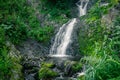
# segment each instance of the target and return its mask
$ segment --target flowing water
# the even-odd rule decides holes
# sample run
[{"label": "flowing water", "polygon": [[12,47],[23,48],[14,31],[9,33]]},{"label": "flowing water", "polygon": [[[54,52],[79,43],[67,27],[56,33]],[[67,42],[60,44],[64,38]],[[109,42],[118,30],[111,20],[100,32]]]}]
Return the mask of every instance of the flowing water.
[{"label": "flowing water", "polygon": [[58,56],[61,57],[66,56],[66,50],[68,46],[71,42],[71,35],[73,31],[73,28],[76,22],[76,18],[74,18],[72,19],[61,27],[56,35],[54,43],[50,51],[50,54],[54,56]]},{"label": "flowing water", "polygon": [[[55,40],[50,50],[50,56],[57,57],[67,57],[71,55],[67,55],[66,52],[67,49],[70,43],[72,43],[72,39],[71,38],[74,27],[75,26],[77,22],[77,18],[74,18],[70,20],[66,23],[64,24],[63,25],[59,30],[55,37]],[[87,7],[89,0],[81,0],[76,3],[76,4],[78,7],[79,12],[79,16],[82,16],[86,14],[87,8]]]},{"label": "flowing water", "polygon": [[76,4],[78,7],[79,12],[79,16],[83,16],[86,15],[87,9],[87,7],[89,0],[79,0]]}]

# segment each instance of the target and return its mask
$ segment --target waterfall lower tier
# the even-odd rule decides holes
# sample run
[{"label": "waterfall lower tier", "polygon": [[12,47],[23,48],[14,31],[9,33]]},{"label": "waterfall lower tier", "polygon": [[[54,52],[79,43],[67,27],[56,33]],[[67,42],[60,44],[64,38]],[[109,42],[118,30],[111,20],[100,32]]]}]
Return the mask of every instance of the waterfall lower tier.
[{"label": "waterfall lower tier", "polygon": [[55,37],[55,39],[54,43],[51,48],[50,51],[50,55],[56,57],[66,57],[69,55],[66,55],[66,51],[69,45],[72,41],[71,37],[75,23],[77,22],[76,18],[74,18],[72,19],[62,26],[59,30]]},{"label": "waterfall lower tier", "polygon": [[87,9],[87,7],[89,0],[79,0],[76,4],[78,7],[79,12],[79,16],[83,16],[86,15]]}]

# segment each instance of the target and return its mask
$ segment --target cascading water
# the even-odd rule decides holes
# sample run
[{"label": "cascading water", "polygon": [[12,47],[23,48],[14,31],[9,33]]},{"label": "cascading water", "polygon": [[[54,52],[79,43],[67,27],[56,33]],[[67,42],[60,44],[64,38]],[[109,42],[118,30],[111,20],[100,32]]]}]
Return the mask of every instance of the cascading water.
[{"label": "cascading water", "polygon": [[54,56],[62,56],[60,57],[66,56],[66,50],[68,46],[71,41],[71,36],[73,29],[74,25],[76,22],[76,18],[74,18],[72,19],[61,27],[56,35],[54,44],[53,45],[50,51],[50,55],[51,54]]},{"label": "cascading water", "polygon": [[89,0],[79,0],[76,4],[78,7],[79,12],[79,16],[81,16],[86,15],[87,9],[87,7]]},{"label": "cascading water", "polygon": [[[66,51],[68,47],[68,46],[72,41],[71,37],[72,35],[73,30],[75,25],[76,22],[77,24],[77,20],[78,19],[74,18],[70,20],[65,24],[63,24],[63,25],[59,30],[55,37],[55,39],[54,43],[51,48],[50,51],[50,56],[63,57],[68,56],[66,53]],[[78,6],[79,10],[79,16],[82,16],[86,14],[87,7],[89,0],[81,0],[75,4]]]}]

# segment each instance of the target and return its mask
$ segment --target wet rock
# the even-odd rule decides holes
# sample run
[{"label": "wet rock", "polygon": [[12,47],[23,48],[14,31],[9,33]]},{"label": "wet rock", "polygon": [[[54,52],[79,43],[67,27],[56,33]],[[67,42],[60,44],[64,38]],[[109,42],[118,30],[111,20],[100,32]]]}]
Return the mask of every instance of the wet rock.
[{"label": "wet rock", "polygon": [[22,54],[27,56],[29,58],[34,58],[35,60],[35,57],[42,56],[44,56],[48,54],[49,52],[49,44],[43,44],[36,41],[32,39],[28,39],[22,43],[18,46],[17,47],[17,48]]},{"label": "wet rock", "polygon": [[34,77],[35,74],[29,74],[31,75],[27,75],[25,78],[25,80],[36,80]]}]

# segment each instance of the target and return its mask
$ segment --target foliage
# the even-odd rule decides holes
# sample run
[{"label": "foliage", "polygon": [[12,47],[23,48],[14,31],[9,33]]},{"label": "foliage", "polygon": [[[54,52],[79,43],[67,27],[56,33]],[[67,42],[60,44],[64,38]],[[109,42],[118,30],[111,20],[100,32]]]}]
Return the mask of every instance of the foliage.
[{"label": "foliage", "polygon": [[120,76],[118,76],[118,77],[110,79],[108,80],[120,80]]},{"label": "foliage", "polygon": [[87,76],[86,74],[86,80],[90,80],[88,79],[95,80],[105,80],[110,79],[116,77],[120,76],[119,75],[120,67],[120,63],[115,59],[110,56],[104,55],[106,56],[100,57],[96,55],[93,56],[84,58],[87,62],[86,64],[88,65],[87,68],[89,67],[89,70],[88,68],[86,72]]},{"label": "foliage", "polygon": [[0,57],[0,77],[1,79],[5,79],[10,77],[10,71],[12,64],[10,60],[10,59],[7,54],[8,52],[9,51],[5,48],[4,47],[1,51],[0,49],[0,54],[1,52]]},{"label": "foliage", "polygon": [[107,14],[110,10],[111,9],[116,5],[118,5],[119,1],[117,0],[107,0],[106,2],[110,3],[109,4],[105,6],[100,5],[101,1],[102,0],[98,0],[95,4],[94,6],[91,6],[93,7],[89,10],[89,14],[87,16],[88,19],[86,20],[89,24],[94,22],[98,22],[102,17],[103,15]]},{"label": "foliage", "polygon": [[33,29],[29,31],[28,35],[33,38],[41,42],[46,42],[47,40],[47,43],[49,39],[50,41],[50,37],[53,33],[53,27],[39,27],[37,28],[33,28]]},{"label": "foliage", "polygon": [[[8,0],[2,0],[1,2],[0,0],[1,5],[0,6],[0,20],[1,18],[0,23],[0,27],[2,27],[4,29],[5,33],[5,35],[8,39],[9,40],[15,44],[19,44],[22,41],[29,37],[33,37],[34,36],[29,36],[27,35],[31,32],[35,34],[36,39],[40,40],[38,41],[43,41],[43,42],[48,40],[50,37],[49,32],[48,30],[52,31],[54,29],[51,27],[47,28],[45,27],[44,31],[41,32],[42,29],[43,31],[43,28],[40,28],[40,23],[37,19],[34,12],[35,12],[34,8],[33,8],[29,5],[27,4],[26,0],[12,0],[6,1]],[[39,38],[35,32],[35,31],[39,34]],[[38,30],[38,31],[35,30],[39,29]],[[40,30],[40,34],[39,32]],[[13,7],[15,8],[12,8]],[[36,29],[33,29],[34,28]],[[44,33],[46,34],[43,34]]]},{"label": "foliage", "polygon": [[[22,66],[18,63],[20,63],[20,59],[19,59],[15,57],[10,57],[10,46],[9,48],[6,44],[6,42],[10,40],[13,44],[18,44],[22,41],[29,37],[33,37],[32,36],[28,36],[29,32],[34,28],[37,28],[40,27],[40,23],[37,19],[34,13],[34,9],[27,4],[26,0],[0,0],[0,79],[3,80],[9,79],[14,80],[15,73],[17,76],[18,77],[17,73],[21,75],[22,76],[21,72]],[[44,37],[44,35],[45,35],[45,41],[50,37],[48,33],[50,32],[48,31],[48,32],[44,30],[47,34],[42,34],[41,33],[39,34],[43,35],[38,37]],[[52,29],[51,27],[46,30],[51,30]],[[44,33],[43,30],[42,33]],[[44,41],[43,38],[42,41]],[[36,30],[38,29],[34,29]]]},{"label": "foliage", "polygon": [[15,57],[10,57],[10,55],[8,53],[10,52],[10,48],[6,46],[5,32],[3,28],[1,26],[0,29],[0,79],[3,80],[9,79],[12,78],[14,79],[13,75],[14,76],[15,76],[13,71],[12,73],[12,71],[16,70],[15,73],[16,75],[16,73],[20,73],[20,75],[22,75],[21,72],[22,67],[21,66],[19,63],[20,63],[20,59]]},{"label": "foliage", "polygon": [[45,5],[46,6],[45,10],[46,9],[45,11],[43,7],[41,10],[43,12],[44,11],[50,14],[54,21],[54,17],[55,18],[64,14],[65,16],[70,17],[71,17],[70,12],[71,5],[72,6],[74,5],[71,3],[77,2],[74,0],[68,0],[70,1],[66,0],[42,0],[44,6]]},{"label": "foliage", "polygon": [[81,70],[83,65],[83,64],[79,62],[77,63],[72,65],[72,68],[73,72],[76,72]]},{"label": "foliage", "polygon": [[5,33],[4,28],[3,30],[0,26],[0,50],[5,44]]},{"label": "foliage", "polygon": [[90,10],[88,15],[86,15],[87,19],[84,18],[83,20],[87,22],[84,23],[89,24],[84,27],[84,33],[80,32],[79,35],[80,50],[85,56],[81,59],[84,63],[86,66],[86,71],[85,80],[113,80],[111,79],[119,80],[120,63],[119,54],[119,42],[120,37],[118,36],[119,34],[119,15],[117,16],[118,18],[116,19],[111,23],[107,24],[108,23],[103,23],[102,20],[103,15],[109,14],[111,9],[116,5],[118,4],[118,0],[114,1],[115,0],[109,0],[109,5],[107,6],[100,6],[100,0],[99,0]]}]

